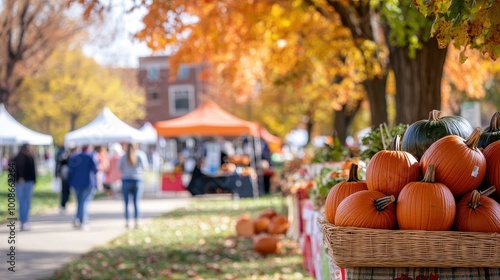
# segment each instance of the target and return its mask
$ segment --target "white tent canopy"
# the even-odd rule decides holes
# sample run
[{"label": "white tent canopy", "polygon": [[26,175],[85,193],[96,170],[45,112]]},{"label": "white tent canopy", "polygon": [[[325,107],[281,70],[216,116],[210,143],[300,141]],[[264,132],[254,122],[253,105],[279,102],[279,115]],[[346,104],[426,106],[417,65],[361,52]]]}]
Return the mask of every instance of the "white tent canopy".
[{"label": "white tent canopy", "polygon": [[101,113],[90,123],[76,130],[70,132],[65,135],[64,143],[66,147],[71,144],[79,146],[84,145],[104,145],[116,142],[135,142],[142,143],[145,139],[143,132],[127,124],[114,115],[108,107],[105,107]]},{"label": "white tent canopy", "polygon": [[43,134],[32,130],[24,126],[17,121],[9,114],[5,108],[4,104],[0,104],[0,145],[18,145],[26,143],[33,145],[52,145],[53,141],[53,137],[50,135]]},{"label": "white tent canopy", "polygon": [[147,122],[139,129],[143,132],[145,139],[145,141],[144,142],[148,144],[156,144],[157,140],[157,132],[153,125],[149,122]]}]

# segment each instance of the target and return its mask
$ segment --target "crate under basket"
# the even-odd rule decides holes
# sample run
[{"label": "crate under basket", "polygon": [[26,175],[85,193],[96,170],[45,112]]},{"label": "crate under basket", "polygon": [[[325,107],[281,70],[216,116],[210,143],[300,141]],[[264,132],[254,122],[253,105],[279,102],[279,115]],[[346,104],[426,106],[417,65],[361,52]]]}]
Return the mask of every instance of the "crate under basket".
[{"label": "crate under basket", "polygon": [[440,267],[444,268],[453,267],[485,267],[496,268],[500,267],[500,233],[463,232],[453,231],[388,230],[336,226],[324,220],[319,219],[323,235],[323,241],[332,260],[337,266],[345,268],[356,267]]}]

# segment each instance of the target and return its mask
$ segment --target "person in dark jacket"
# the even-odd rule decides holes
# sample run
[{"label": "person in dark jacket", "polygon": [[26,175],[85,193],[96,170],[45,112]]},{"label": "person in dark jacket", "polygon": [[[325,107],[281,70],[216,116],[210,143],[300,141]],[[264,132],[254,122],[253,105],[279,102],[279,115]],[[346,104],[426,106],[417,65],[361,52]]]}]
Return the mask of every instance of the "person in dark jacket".
[{"label": "person in dark jacket", "polygon": [[21,224],[21,231],[29,230],[29,215],[34,188],[36,181],[36,170],[32,147],[28,144],[23,144],[20,149],[19,153],[10,161],[15,169],[15,191],[18,204],[19,213],[19,217]]},{"label": "person in dark jacket", "polygon": [[57,158],[56,173],[56,177],[61,178],[61,190],[60,211],[61,215],[66,213],[66,205],[69,200],[70,194],[70,184],[68,180],[68,174],[69,168],[68,166],[70,157],[76,153],[76,146],[69,145],[71,146],[67,149],[62,147]]},{"label": "person in dark jacket", "polygon": [[83,146],[81,152],[75,155],[71,156],[69,161],[68,180],[77,198],[77,210],[73,224],[75,228],[80,228],[83,230],[88,230],[90,229],[88,213],[88,204],[92,199],[97,186],[96,182],[97,164],[89,146]]}]

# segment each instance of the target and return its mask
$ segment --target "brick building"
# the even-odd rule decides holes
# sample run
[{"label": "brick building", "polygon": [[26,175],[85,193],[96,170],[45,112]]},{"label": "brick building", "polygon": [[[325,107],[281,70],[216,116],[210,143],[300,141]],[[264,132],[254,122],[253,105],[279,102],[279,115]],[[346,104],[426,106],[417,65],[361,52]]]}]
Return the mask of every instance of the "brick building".
[{"label": "brick building", "polygon": [[200,104],[202,95],[206,94],[208,87],[207,82],[200,79],[200,75],[206,64],[183,64],[179,67],[177,76],[172,79],[169,63],[168,56],[139,57],[139,67],[137,72],[139,85],[144,89],[146,96],[146,114],[145,121],[149,121],[153,124],[159,121],[166,120],[181,116],[193,110]]}]

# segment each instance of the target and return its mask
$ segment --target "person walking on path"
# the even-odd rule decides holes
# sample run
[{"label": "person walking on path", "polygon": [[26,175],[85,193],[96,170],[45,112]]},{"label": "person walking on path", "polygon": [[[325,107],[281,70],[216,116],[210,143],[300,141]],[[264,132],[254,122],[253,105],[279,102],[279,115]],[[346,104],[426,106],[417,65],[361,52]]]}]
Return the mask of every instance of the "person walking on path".
[{"label": "person walking on path", "polygon": [[23,144],[20,149],[19,153],[10,161],[15,169],[15,193],[18,203],[19,217],[21,224],[21,231],[30,230],[29,221],[29,215],[34,188],[36,181],[36,170],[32,147],[28,144]]},{"label": "person walking on path", "polygon": [[96,180],[97,166],[93,155],[89,146],[83,146],[81,152],[71,157],[69,163],[68,179],[71,187],[72,187],[77,199],[77,211],[73,223],[74,227],[84,230],[89,230],[90,228],[88,213],[88,204],[92,199],[96,189]]},{"label": "person walking on path", "polygon": [[104,188],[105,176],[109,168],[109,154],[108,154],[106,146],[96,146],[94,151],[95,155],[97,158],[97,167],[98,171],[96,176],[97,180],[97,191],[99,192],[103,192]]},{"label": "person walking on path", "polygon": [[114,143],[111,147],[109,157],[109,167],[106,174],[105,179],[105,188],[107,188],[109,193],[107,194],[112,197],[115,191],[118,193],[121,188],[121,178],[122,174],[119,165],[120,160],[123,154],[123,149],[119,143]]},{"label": "person walking on path", "polygon": [[56,168],[56,177],[59,177],[61,180],[61,190],[60,211],[61,215],[66,213],[66,205],[69,200],[70,194],[70,184],[68,179],[69,165],[69,158],[77,152],[77,146],[71,145],[66,149],[64,147],[62,152],[58,157]]},{"label": "person walking on path", "polygon": [[125,218],[126,222],[124,226],[129,227],[129,198],[131,195],[133,200],[135,228],[139,226],[140,213],[139,204],[143,191],[143,183],[145,170],[148,168],[148,161],[145,153],[137,148],[137,144],[133,143],[128,143],[127,145],[126,152],[120,160],[119,166],[122,173],[122,191],[125,209]]}]

